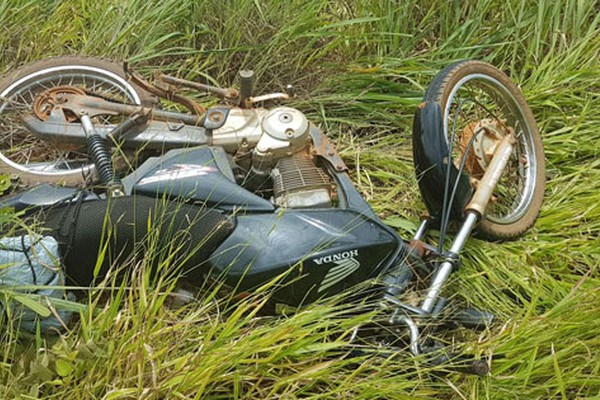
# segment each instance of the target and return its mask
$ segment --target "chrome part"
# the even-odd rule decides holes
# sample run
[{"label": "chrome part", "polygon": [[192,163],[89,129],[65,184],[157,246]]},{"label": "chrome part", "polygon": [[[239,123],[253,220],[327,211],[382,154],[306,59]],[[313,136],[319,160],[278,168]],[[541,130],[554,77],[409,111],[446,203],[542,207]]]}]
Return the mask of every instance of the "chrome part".
[{"label": "chrome part", "polygon": [[449,251],[450,253],[459,254],[467,240],[469,236],[471,231],[475,225],[479,217],[476,213],[467,212],[465,219],[461,228],[455,238]]},{"label": "chrome part", "polygon": [[255,109],[244,109],[234,108],[230,110],[225,123],[221,128],[213,130],[212,137],[213,135],[212,145],[223,147],[228,153],[233,153],[239,149],[244,147],[253,148],[262,136],[261,120],[269,111],[261,108]]},{"label": "chrome part", "polygon": [[399,316],[396,321],[404,324],[408,327],[410,335],[410,351],[414,356],[418,356],[420,353],[419,339],[420,337],[419,329],[415,322],[410,318],[406,316]]},{"label": "chrome part", "polygon": [[[453,268],[453,264],[449,261],[444,261],[438,268],[433,278],[425,298],[420,308],[429,314],[433,309],[443,285],[449,276]],[[465,220],[452,245],[449,251],[451,254],[458,255],[466,242],[470,233],[478,219],[478,214],[473,211],[468,211]]]},{"label": "chrome part", "polygon": [[[292,147],[299,142],[304,146],[308,135],[308,121],[302,112],[296,109],[288,107],[278,107],[270,111],[264,118],[262,122],[262,127],[265,133],[272,138],[277,140],[289,142]],[[267,147],[259,150],[262,151],[268,151]]]},{"label": "chrome part", "polygon": [[[205,128],[188,125],[180,127],[174,127],[163,121],[149,121],[143,126],[135,127],[124,136],[126,140],[122,143],[121,148],[133,148],[142,147],[146,149],[158,149],[162,150],[187,146],[210,145]],[[85,136],[79,123],[65,123],[63,112],[55,109],[50,115],[48,121],[42,121],[31,115],[23,117],[23,125],[36,136],[46,141],[58,144],[64,143],[79,144],[85,144]],[[113,124],[103,125],[95,125],[96,132],[105,138],[117,126]]]},{"label": "chrome part", "polygon": [[[118,86],[120,90],[130,96],[133,103],[138,104],[142,102],[134,88],[123,78],[107,70],[83,65],[74,65],[72,66],[62,66],[47,68],[28,75],[15,82],[3,91],[0,95],[1,98],[7,97],[11,91],[23,84],[39,82],[43,82],[45,76],[55,77],[60,75],[62,71],[67,78],[79,74],[80,75],[84,72],[96,73],[95,79]],[[72,73],[76,68],[77,74]]]},{"label": "chrome part", "polygon": [[272,110],[264,117],[261,125],[264,133],[256,145],[253,156],[253,165],[256,170],[263,171],[273,166],[279,159],[290,156],[306,147],[308,143],[309,133],[309,124],[307,119],[301,111],[292,108],[286,107],[279,107]]},{"label": "chrome part", "polygon": [[264,95],[249,98],[247,101],[251,104],[254,104],[266,101],[277,100],[288,100],[290,97],[290,95],[285,93],[277,92],[276,93],[272,93]]},{"label": "chrome part", "polygon": [[427,230],[427,227],[429,223],[429,219],[424,219],[422,222],[413,238],[413,240],[417,241],[422,239]]},{"label": "chrome part", "polygon": [[80,115],[80,120],[84,131],[87,137],[94,135],[96,132],[93,124],[89,115],[85,114],[81,114],[83,115]]}]

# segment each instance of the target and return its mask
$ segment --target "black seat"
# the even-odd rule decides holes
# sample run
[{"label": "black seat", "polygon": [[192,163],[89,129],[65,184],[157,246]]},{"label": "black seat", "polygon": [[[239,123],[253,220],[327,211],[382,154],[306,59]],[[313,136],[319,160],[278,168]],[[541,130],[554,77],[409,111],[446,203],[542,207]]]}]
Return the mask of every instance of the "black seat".
[{"label": "black seat", "polygon": [[[104,200],[74,202],[45,211],[42,218],[42,223],[59,242],[61,257],[66,268],[67,283],[71,285],[88,286],[96,280],[104,278],[110,266],[134,265],[134,260],[150,257],[151,264],[155,267],[168,258],[172,257],[171,267],[179,269],[190,283],[200,285],[204,278],[206,261],[214,250],[222,243],[235,227],[233,218],[204,207],[143,196],[125,196]],[[104,259],[95,278],[94,271],[99,255]]]}]

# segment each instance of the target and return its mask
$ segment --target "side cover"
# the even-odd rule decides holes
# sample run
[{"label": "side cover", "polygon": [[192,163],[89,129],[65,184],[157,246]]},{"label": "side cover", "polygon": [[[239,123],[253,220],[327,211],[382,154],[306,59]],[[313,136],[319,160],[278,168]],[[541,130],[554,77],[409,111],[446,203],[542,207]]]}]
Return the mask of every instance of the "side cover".
[{"label": "side cover", "polygon": [[202,146],[197,148],[171,150],[162,157],[149,159],[137,170],[123,180],[126,192],[154,197],[181,198],[191,201],[195,201],[224,210],[244,209],[250,211],[273,211],[274,207],[270,202],[252,193],[237,185],[235,181],[227,159],[226,153],[219,147]]}]

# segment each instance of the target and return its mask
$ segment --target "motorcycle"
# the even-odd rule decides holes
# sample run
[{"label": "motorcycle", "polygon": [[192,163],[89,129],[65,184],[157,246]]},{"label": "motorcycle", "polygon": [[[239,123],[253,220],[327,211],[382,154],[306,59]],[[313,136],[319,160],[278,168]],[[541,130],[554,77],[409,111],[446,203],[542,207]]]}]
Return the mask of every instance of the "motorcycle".
[{"label": "motorcycle", "polygon": [[[135,241],[148,233],[149,218],[157,223],[169,217],[171,233],[186,232],[182,239],[188,255],[181,270],[187,281],[202,283],[209,275],[222,280],[240,294],[285,276],[271,296],[275,306],[298,307],[377,278],[376,288],[368,291],[384,314],[387,331],[408,330],[408,345],[413,354],[436,353],[441,346],[420,334],[425,322],[440,318],[449,303],[440,293],[451,272],[458,267],[460,252],[472,231],[489,240],[513,240],[533,226],[542,205],[545,178],[542,142],[533,115],[518,87],[499,69],[480,61],[459,61],[439,71],[414,114],[413,153],[419,188],[428,211],[412,240],[406,241],[384,224],[353,185],[347,166],[322,131],[298,109],[279,105],[269,108],[263,105],[285,101],[295,94],[290,86],[283,92],[254,96],[253,71],[239,71],[239,89],[226,89],[157,73],[152,84],[124,66],[92,57],[58,57],[29,64],[0,80],[0,173],[10,174],[25,189],[2,200],[3,205],[26,211],[45,209],[45,224],[59,241],[69,283],[86,286],[108,273],[107,265],[94,272],[96,260],[102,248],[106,219],[112,220],[116,232],[109,241],[115,254],[129,254]],[[453,322],[472,327],[488,326],[494,318],[490,313],[470,309],[453,313]],[[208,108],[180,94],[181,87],[212,94],[221,100]],[[488,363],[473,359],[463,370],[481,375],[489,373]],[[422,281],[429,282],[419,299],[408,302],[403,296]],[[449,248],[443,248],[451,225],[460,226]],[[425,238],[431,228],[439,231],[438,245],[431,245]]]}]

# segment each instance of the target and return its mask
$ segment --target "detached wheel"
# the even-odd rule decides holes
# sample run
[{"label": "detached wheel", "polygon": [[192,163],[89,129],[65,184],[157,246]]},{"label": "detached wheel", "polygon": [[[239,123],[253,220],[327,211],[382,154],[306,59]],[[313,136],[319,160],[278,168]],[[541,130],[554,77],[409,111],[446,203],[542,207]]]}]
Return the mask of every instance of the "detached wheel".
[{"label": "detached wheel", "polygon": [[[83,182],[93,171],[86,154],[85,146],[69,142],[66,138],[62,141],[50,142],[42,140],[29,131],[23,121],[23,117],[30,116],[43,120],[49,119],[52,105],[61,93],[88,94],[106,98],[112,101],[130,104],[150,104],[153,98],[146,92],[127,81],[124,71],[117,63],[90,57],[57,57],[31,63],[11,72],[0,81],[0,172],[18,176],[22,184],[55,183],[75,185]],[[95,124],[115,125],[121,121],[122,117],[116,116],[98,116],[93,119]],[[64,122],[77,122],[73,116],[64,115]]]},{"label": "detached wheel", "polygon": [[[515,135],[516,141],[510,160],[502,175],[478,229],[479,235],[490,240],[504,240],[517,238],[532,226],[539,215],[545,188],[545,167],[542,141],[531,111],[518,87],[501,71],[486,63],[478,61],[462,61],[444,68],[435,78],[426,92],[423,103],[415,118],[413,137],[415,165],[419,179],[419,186],[431,215],[439,218],[443,208],[443,197],[448,201],[455,191],[454,201],[445,208],[451,219],[461,219],[464,206],[469,202],[474,189],[486,170],[496,146],[510,131]],[[449,180],[449,190],[444,189]]]}]

